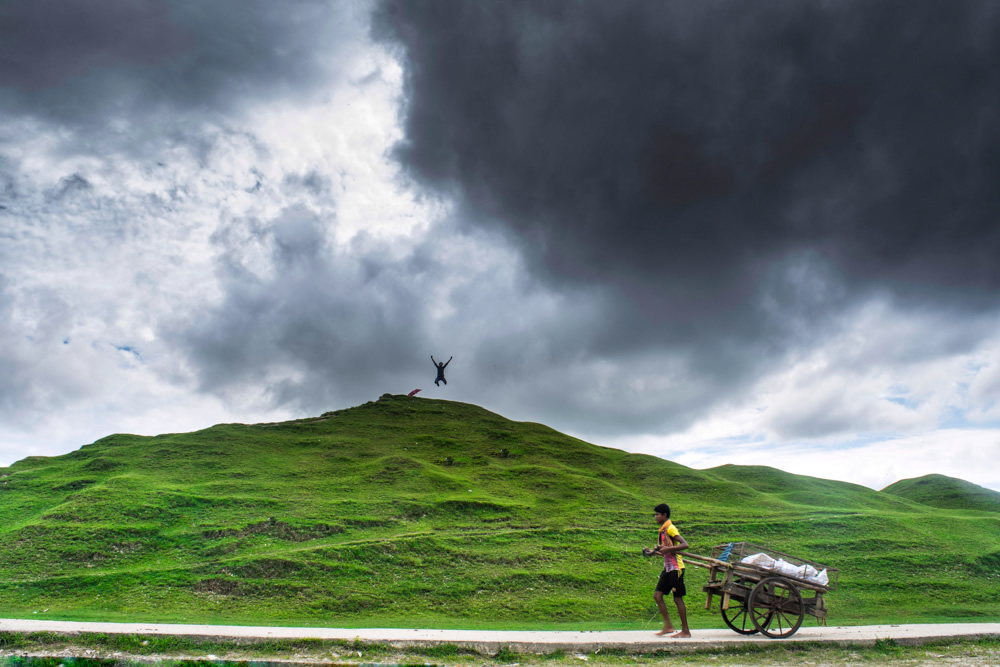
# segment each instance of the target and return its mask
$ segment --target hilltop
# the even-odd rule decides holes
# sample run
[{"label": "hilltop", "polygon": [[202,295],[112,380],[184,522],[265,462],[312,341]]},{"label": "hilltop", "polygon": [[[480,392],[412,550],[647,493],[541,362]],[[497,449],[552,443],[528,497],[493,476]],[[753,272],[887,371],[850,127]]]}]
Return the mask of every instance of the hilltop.
[{"label": "hilltop", "polygon": [[916,478],[901,480],[881,489],[884,493],[904,498],[933,507],[952,509],[964,509],[1000,512],[1000,492],[985,488],[967,481],[938,474],[932,474]]},{"label": "hilltop", "polygon": [[[650,593],[660,564],[638,554],[655,537],[651,506],[666,500],[695,553],[732,539],[750,541],[840,567],[841,587],[830,596],[831,623],[1000,618],[1000,513],[946,511],[855,485],[784,473],[771,468],[727,466],[701,472],[663,459],[592,445],[539,424],[514,422],[474,405],[386,394],[377,401],[311,418],[271,424],[222,424],[197,432],[154,436],[112,435],[57,458],[30,457],[0,470],[0,613],[14,617],[396,627],[641,627],[655,612]],[[720,625],[718,610],[700,610],[701,570],[688,572],[693,625]]]}]

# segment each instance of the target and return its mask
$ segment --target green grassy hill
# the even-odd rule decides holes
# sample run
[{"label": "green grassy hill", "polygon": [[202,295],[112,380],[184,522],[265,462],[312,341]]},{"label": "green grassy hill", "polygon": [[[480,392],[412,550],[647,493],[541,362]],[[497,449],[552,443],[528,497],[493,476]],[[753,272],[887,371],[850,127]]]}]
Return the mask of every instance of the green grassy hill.
[{"label": "green grassy hill", "polygon": [[1000,493],[963,480],[937,474],[932,474],[917,478],[901,480],[884,488],[882,492],[911,500],[929,506],[947,509],[971,509],[1000,512]]},{"label": "green grassy hill", "polygon": [[[726,466],[701,472],[658,458],[590,445],[537,424],[513,422],[474,405],[385,394],[379,401],[313,418],[273,424],[224,424],[193,433],[154,436],[112,435],[64,456],[26,459],[0,470],[0,615],[13,617],[346,626],[538,628],[652,628],[657,621],[651,595],[662,560],[642,558],[639,550],[655,540],[652,506],[666,500],[674,509],[674,520],[697,554],[727,540],[751,541],[840,568],[840,588],[828,596],[831,624],[1000,619],[1000,512],[942,510],[855,485],[787,474],[770,468]],[[718,610],[704,611],[700,589],[706,571],[688,568],[689,607],[693,627],[722,627]]]}]

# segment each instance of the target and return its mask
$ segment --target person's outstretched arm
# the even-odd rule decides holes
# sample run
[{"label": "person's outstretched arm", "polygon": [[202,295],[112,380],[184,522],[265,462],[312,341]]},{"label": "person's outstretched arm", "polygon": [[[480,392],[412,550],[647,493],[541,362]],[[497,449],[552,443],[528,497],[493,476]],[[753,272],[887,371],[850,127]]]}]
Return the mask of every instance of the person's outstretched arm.
[{"label": "person's outstretched arm", "polygon": [[450,364],[451,359],[452,361],[453,356],[450,356],[448,361],[444,364],[445,369],[449,363]]},{"label": "person's outstretched arm", "polygon": [[433,355],[430,355],[430,357],[432,361],[436,366],[437,364],[437,363],[434,359]]}]

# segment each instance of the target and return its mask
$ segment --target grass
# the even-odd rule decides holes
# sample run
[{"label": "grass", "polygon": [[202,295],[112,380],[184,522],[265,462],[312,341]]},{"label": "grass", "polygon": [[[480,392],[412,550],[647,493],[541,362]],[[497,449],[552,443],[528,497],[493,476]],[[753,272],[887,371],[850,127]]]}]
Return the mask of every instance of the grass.
[{"label": "grass", "polygon": [[[491,629],[639,629],[656,625],[651,592],[660,564],[638,553],[656,537],[651,506],[666,500],[674,508],[674,520],[697,554],[725,541],[746,540],[840,568],[840,587],[828,596],[831,624],[1000,620],[1000,512],[935,508],[904,497],[850,484],[788,474],[771,468],[727,466],[700,472],[662,459],[591,445],[537,424],[512,422],[474,405],[385,394],[380,400],[313,418],[273,424],[224,424],[193,433],[154,436],[112,435],[59,458],[30,457],[0,470],[0,616],[47,619],[361,627],[365,626]],[[707,612],[697,600],[706,571],[691,567],[687,574],[692,627],[723,627],[717,608]]]},{"label": "grass", "polygon": [[270,640],[255,642],[220,641],[211,639],[134,635],[79,634],[71,637],[47,633],[12,634],[0,632],[0,665],[15,667],[100,667],[155,662],[160,665],[217,664],[257,665],[277,660],[301,664],[472,665],[518,664],[556,667],[583,662],[595,666],[682,664],[697,665],[782,665],[831,665],[854,664],[894,665],[938,664],[956,662],[965,665],[994,665],[1000,656],[1000,637],[960,641],[937,641],[915,646],[901,645],[890,639],[877,642],[872,646],[837,646],[778,642],[709,649],[678,649],[644,653],[610,650],[580,654],[558,650],[541,654],[518,653],[504,646],[492,655],[485,655],[451,644],[397,649],[383,644],[336,640]]},{"label": "grass", "polygon": [[927,505],[947,509],[976,509],[995,512],[1000,511],[1000,493],[965,481],[937,474],[933,474],[918,478],[901,480],[886,487],[883,492],[912,500]]}]

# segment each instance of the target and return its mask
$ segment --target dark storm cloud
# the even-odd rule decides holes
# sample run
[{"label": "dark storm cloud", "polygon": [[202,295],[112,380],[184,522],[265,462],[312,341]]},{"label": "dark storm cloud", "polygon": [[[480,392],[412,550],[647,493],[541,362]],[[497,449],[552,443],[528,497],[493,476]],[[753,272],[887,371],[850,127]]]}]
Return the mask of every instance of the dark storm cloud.
[{"label": "dark storm cloud", "polygon": [[[168,133],[171,121],[188,120],[196,114],[237,112],[253,101],[281,96],[310,97],[338,66],[337,50],[350,31],[347,6],[311,0],[275,3],[264,0],[237,2],[221,0],[162,0],[69,2],[36,0],[0,3],[0,90],[4,94],[0,109],[69,125],[105,129],[99,138],[109,140],[134,131]],[[152,114],[161,126],[141,127],[142,121]],[[172,117],[180,110],[183,118]]]},{"label": "dark storm cloud", "polygon": [[59,85],[94,68],[108,68],[125,63],[150,65],[170,56],[180,55],[185,40],[181,30],[169,20],[166,3],[100,1],[84,3],[68,3],[50,0],[37,0],[30,2],[6,2],[0,9],[0,34],[3,46],[0,74],[0,85],[26,90],[36,90]]},{"label": "dark storm cloud", "polygon": [[747,365],[745,344],[764,354],[856,299],[882,290],[903,302],[960,303],[969,308],[994,308],[1000,282],[1000,105],[1000,15],[989,2],[918,3],[898,2],[462,2],[384,2],[376,14],[374,34],[399,50],[406,67],[405,136],[394,154],[418,184],[459,200],[468,224],[497,226],[519,242],[536,273],[553,284],[599,285],[616,296],[605,346],[683,344],[706,354],[705,364],[731,348],[720,365]]}]

